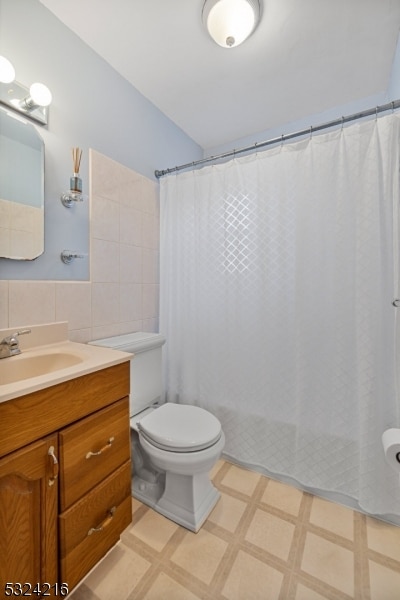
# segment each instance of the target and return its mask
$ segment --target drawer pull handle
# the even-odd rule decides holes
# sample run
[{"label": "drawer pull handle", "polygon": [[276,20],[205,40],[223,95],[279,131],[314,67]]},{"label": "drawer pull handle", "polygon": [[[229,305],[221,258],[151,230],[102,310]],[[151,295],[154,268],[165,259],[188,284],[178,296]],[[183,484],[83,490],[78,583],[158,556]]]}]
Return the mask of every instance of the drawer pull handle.
[{"label": "drawer pull handle", "polygon": [[108,511],[108,515],[105,519],[99,526],[91,528],[88,532],[87,535],[89,536],[95,533],[103,531],[111,522],[113,518],[116,511],[116,507],[114,506]]},{"label": "drawer pull handle", "polygon": [[53,469],[52,477],[49,478],[48,485],[50,486],[54,485],[55,482],[58,476],[59,470],[59,464],[57,458],[55,454],[55,450],[54,446],[50,446],[48,450],[48,456],[50,456],[53,460],[52,465]]},{"label": "drawer pull handle", "polygon": [[110,448],[115,439],[114,437],[110,437],[105,446],[100,449],[99,451],[95,452],[89,451],[86,455],[86,459],[88,459],[93,456],[98,456],[100,455]]}]

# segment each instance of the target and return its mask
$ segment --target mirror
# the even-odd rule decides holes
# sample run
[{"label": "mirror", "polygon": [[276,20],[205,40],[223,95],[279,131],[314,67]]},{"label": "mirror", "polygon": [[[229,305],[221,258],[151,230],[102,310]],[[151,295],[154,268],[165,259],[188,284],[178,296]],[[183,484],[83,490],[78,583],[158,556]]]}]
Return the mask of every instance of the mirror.
[{"label": "mirror", "polygon": [[7,111],[0,107],[0,257],[21,260],[32,260],[42,254],[44,250],[44,142],[33,125]]}]

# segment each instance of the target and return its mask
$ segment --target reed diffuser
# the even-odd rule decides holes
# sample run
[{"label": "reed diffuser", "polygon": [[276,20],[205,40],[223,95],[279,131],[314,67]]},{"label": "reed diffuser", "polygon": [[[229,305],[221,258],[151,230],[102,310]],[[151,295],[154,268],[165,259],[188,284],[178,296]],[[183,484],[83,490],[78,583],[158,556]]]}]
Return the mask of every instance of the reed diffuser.
[{"label": "reed diffuser", "polygon": [[78,147],[74,147],[76,148],[72,148],[73,168],[73,177],[70,178],[70,190],[73,192],[82,193],[82,181],[79,175],[82,154],[82,150]]}]

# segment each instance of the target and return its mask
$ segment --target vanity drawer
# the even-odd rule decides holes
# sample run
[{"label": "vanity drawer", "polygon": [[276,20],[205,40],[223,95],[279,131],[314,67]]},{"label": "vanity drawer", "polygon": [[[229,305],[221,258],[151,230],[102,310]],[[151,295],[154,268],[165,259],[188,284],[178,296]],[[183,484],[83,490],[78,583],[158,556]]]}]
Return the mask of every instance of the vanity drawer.
[{"label": "vanity drawer", "polygon": [[129,399],[125,398],[112,405],[93,414],[62,430],[59,434],[60,472],[60,508],[62,512],[70,506],[127,460],[130,458]]},{"label": "vanity drawer", "polygon": [[121,532],[132,522],[131,483],[131,465],[128,461],[65,512],[59,516],[59,525],[61,569],[60,580],[68,583],[69,589],[73,588],[119,539]]}]

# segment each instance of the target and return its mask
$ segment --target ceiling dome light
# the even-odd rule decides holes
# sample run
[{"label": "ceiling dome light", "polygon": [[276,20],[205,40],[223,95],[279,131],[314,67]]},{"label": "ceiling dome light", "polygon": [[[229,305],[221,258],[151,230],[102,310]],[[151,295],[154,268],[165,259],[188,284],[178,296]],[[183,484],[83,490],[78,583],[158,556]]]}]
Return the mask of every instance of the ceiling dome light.
[{"label": "ceiling dome light", "polygon": [[12,64],[9,60],[2,56],[0,56],[0,82],[8,84],[15,80],[15,70]]},{"label": "ceiling dome light", "polygon": [[210,35],[218,45],[227,48],[235,47],[243,42],[249,37],[256,27],[260,19],[260,0],[205,0],[202,15],[203,22],[207,29]]}]

